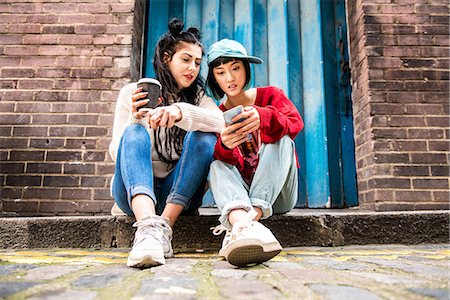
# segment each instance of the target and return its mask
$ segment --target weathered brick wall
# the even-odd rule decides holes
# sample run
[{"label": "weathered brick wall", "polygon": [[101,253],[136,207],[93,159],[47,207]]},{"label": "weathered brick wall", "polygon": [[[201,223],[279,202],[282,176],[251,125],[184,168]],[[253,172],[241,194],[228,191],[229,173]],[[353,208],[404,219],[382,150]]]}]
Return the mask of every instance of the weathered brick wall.
[{"label": "weathered brick wall", "polygon": [[108,211],[112,205],[108,187],[113,165],[107,152],[111,134],[115,100],[119,89],[129,81],[132,22],[134,0],[112,0],[108,2],[89,0],[59,2],[49,1],[0,1],[0,179],[1,195],[0,214],[42,215],[49,214],[94,214]]},{"label": "weathered brick wall", "polygon": [[449,83],[449,0],[347,0],[353,89],[354,116],[359,199],[361,207],[382,211],[386,210],[439,209],[449,207]]},{"label": "weathered brick wall", "polygon": [[[109,193],[109,180],[114,167],[106,151],[111,134],[114,104],[119,89],[130,80],[130,64],[135,71],[138,60],[130,62],[134,0],[113,0],[108,2],[81,0],[61,2],[43,1],[1,1],[0,5],[0,214],[94,214],[108,212],[112,202]],[[351,59],[359,200],[362,208],[378,210],[421,209],[447,208],[449,195],[449,122],[448,91],[449,47],[448,32],[449,10],[447,0],[347,0]]]}]

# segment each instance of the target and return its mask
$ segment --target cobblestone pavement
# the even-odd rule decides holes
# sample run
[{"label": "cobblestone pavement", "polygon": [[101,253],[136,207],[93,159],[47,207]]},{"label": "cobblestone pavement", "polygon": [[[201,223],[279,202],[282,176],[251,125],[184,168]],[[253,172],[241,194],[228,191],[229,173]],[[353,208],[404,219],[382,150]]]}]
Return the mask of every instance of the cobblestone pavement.
[{"label": "cobblestone pavement", "polygon": [[327,248],[313,247],[289,248],[267,263],[252,267],[238,269],[219,259],[216,253],[179,253],[172,259],[167,260],[166,265],[144,270],[126,268],[127,249],[90,250],[84,249],[0,250],[0,299],[78,299],[242,299],[442,299],[449,300],[449,283],[450,269],[449,265],[450,249],[449,245],[377,245],[375,246],[354,246]]}]

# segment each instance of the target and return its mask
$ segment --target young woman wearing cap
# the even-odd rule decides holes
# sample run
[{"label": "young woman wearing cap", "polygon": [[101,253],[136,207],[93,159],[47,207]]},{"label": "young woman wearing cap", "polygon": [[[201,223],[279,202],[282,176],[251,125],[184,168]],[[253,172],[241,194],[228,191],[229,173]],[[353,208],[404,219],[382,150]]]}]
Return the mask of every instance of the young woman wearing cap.
[{"label": "young woman wearing cap", "polygon": [[239,105],[243,105],[243,111],[232,119],[229,125],[222,130],[215,147],[214,157],[215,161],[211,164],[209,184],[215,200],[221,212],[219,220],[221,224],[214,231],[215,235],[227,231],[219,254],[234,266],[245,266],[264,262],[278,254],[282,249],[279,243],[270,230],[257,221],[260,219],[267,218],[273,214],[286,213],[294,207],[298,197],[297,162],[293,140],[303,127],[303,121],[297,110],[281,89],[270,86],[266,87],[250,88],[251,73],[249,63],[263,63],[260,58],[248,55],[244,47],[236,41],[224,39],[210,46],[207,58],[209,69],[207,80],[207,88],[217,100],[226,97],[219,108],[225,112]]},{"label": "young woman wearing cap", "polygon": [[216,139],[214,132],[220,132],[223,127],[223,116],[214,101],[205,95],[199,73],[203,52],[198,30],[192,27],[183,32],[183,21],[174,18],[169,24],[169,31],[157,43],[153,60],[156,77],[162,84],[162,95],[161,102],[157,108],[149,111],[138,110],[149,101],[144,99],[146,95],[134,82],[122,88],[117,100],[113,130],[113,137],[109,148],[112,159],[116,162],[114,177],[112,181],[112,193],[118,207],[128,215],[135,216],[137,222],[132,226],[137,227],[133,246],[126,265],[134,267],[148,267],[165,264],[165,257],[174,256],[171,245],[172,233],[171,228],[180,214],[196,214],[201,204]]}]

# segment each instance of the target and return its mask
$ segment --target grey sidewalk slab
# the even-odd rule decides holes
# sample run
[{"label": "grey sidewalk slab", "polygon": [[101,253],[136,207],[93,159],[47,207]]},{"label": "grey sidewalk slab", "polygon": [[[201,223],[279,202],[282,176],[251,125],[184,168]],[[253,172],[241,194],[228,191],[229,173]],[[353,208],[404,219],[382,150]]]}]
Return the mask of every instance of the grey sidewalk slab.
[{"label": "grey sidewalk slab", "polygon": [[[345,210],[305,210],[297,209],[285,215],[274,216],[262,222],[271,229],[284,247],[307,246],[331,246],[377,244],[399,244],[444,243],[449,241],[449,211],[367,212],[349,209]],[[75,217],[48,217],[0,218],[0,248],[45,248],[49,247],[72,248],[103,248],[130,247],[134,235],[133,218],[122,216],[79,216]],[[192,250],[216,250],[220,248],[222,237],[213,236],[210,228],[218,225],[218,211],[213,209],[203,209],[200,216],[180,217],[174,228],[174,236],[173,245],[175,249],[183,251]]]},{"label": "grey sidewalk slab", "polygon": [[[14,300],[19,299],[136,299],[311,299],[315,300],[340,299],[380,299],[449,300],[450,244],[427,244],[422,245],[377,245],[326,247],[305,247],[285,248],[283,252],[270,261],[260,265],[244,268],[235,268],[219,258],[217,252],[197,253],[179,253],[167,260],[165,265],[143,270],[125,267],[128,249],[111,249],[105,250],[83,249],[18,249],[0,250],[0,299]],[[39,271],[44,276],[38,277]],[[319,258],[323,263],[317,264]]]}]

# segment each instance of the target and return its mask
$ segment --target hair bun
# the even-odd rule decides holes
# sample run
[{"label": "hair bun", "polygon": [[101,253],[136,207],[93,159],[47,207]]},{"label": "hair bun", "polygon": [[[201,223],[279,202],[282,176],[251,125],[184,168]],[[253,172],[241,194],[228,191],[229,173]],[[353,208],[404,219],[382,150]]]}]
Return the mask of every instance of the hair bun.
[{"label": "hair bun", "polygon": [[187,33],[188,32],[192,34],[199,40],[200,40],[200,32],[197,28],[193,27],[191,27],[187,29]]},{"label": "hair bun", "polygon": [[175,36],[180,34],[184,26],[184,24],[182,20],[177,18],[173,18],[169,23],[168,25],[169,31],[171,34]]}]

